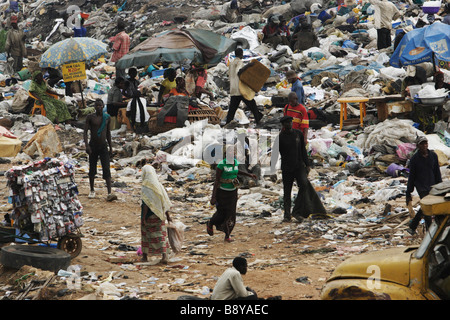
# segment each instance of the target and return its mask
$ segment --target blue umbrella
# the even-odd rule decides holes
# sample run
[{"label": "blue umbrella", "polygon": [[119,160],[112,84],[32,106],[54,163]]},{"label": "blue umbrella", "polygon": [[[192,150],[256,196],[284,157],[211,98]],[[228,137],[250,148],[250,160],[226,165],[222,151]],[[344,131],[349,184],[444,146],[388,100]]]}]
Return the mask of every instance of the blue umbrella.
[{"label": "blue umbrella", "polygon": [[415,29],[405,34],[390,59],[390,66],[399,67],[418,64],[424,62],[433,62],[435,65],[435,59],[443,61],[450,61],[450,53],[449,49],[450,45],[450,25],[444,24],[440,22],[436,22],[428,26],[421,28]]},{"label": "blue umbrella", "polygon": [[41,68],[58,68],[62,65],[74,62],[80,62],[93,63],[99,58],[108,54],[107,45],[99,40],[87,37],[76,37],[66,39],[54,44],[43,53],[39,64]]}]

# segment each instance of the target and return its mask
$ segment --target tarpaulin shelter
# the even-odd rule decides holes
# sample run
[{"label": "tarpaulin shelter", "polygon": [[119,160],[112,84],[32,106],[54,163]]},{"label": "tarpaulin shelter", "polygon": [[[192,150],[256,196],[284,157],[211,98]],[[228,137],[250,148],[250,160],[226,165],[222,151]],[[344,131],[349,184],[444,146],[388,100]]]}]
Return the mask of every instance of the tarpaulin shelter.
[{"label": "tarpaulin shelter", "polygon": [[141,67],[160,62],[180,62],[184,60],[189,60],[203,64],[208,64],[213,65],[218,63],[229,53],[235,50],[238,42],[220,35],[211,31],[198,29],[173,29],[165,32],[155,37],[147,39],[132,49],[116,63],[116,67],[120,69],[124,69],[132,67]]},{"label": "tarpaulin shelter", "polygon": [[450,61],[450,53],[449,49],[450,45],[450,25],[439,22],[436,22],[428,26],[412,30],[405,34],[390,59],[390,66],[399,67],[418,64],[424,62],[431,62],[436,63],[435,59],[443,61]]}]

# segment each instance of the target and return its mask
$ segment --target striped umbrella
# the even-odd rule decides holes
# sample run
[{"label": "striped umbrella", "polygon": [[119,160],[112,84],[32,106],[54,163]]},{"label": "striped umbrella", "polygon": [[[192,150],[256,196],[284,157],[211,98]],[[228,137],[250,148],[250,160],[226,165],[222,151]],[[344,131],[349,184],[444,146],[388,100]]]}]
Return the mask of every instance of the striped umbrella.
[{"label": "striped umbrella", "polygon": [[94,62],[108,53],[106,44],[98,40],[87,37],[76,37],[74,38],[69,38],[61,41],[53,45],[43,53],[39,64],[41,68],[57,68],[65,64],[76,62],[84,62],[88,64]]}]

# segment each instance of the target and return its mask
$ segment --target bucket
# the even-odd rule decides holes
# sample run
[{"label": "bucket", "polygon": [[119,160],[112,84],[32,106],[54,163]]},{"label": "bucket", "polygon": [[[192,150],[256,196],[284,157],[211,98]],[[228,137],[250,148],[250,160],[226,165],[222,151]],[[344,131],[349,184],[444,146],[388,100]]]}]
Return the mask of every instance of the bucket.
[{"label": "bucket", "polygon": [[317,18],[323,22],[324,22],[329,19],[333,17],[328,13],[326,12],[328,11],[324,10],[321,12],[320,13]]},{"label": "bucket", "polygon": [[31,76],[31,74],[29,70],[28,69],[24,69],[20,71],[19,70],[18,74],[21,80],[23,81],[28,80]]}]

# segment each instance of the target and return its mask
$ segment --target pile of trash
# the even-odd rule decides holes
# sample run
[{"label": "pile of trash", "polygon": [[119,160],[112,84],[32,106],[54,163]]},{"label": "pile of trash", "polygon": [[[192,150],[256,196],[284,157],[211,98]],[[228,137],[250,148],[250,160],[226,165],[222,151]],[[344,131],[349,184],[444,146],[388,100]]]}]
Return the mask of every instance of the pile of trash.
[{"label": "pile of trash", "polygon": [[[398,92],[394,84],[405,77],[405,69],[389,67],[389,48],[378,51],[376,47],[376,32],[373,22],[373,7],[367,2],[346,1],[345,4],[328,1],[311,2],[297,0],[280,3],[257,1],[245,1],[241,3],[242,21],[227,24],[220,19],[222,4],[196,1],[186,4],[162,2],[150,4],[145,1],[124,2],[80,1],[76,3],[43,0],[23,5],[24,14],[19,26],[28,31],[27,45],[32,52],[42,52],[49,46],[59,40],[59,33],[52,31],[71,4],[89,15],[84,24],[92,37],[106,42],[116,32],[114,21],[125,20],[132,43],[132,47],[164,30],[175,28],[192,28],[210,30],[236,41],[243,47],[245,61],[258,60],[270,70],[270,75],[263,87],[254,97],[264,117],[257,127],[253,127],[250,112],[239,110],[235,115],[234,130],[257,137],[259,150],[257,160],[265,174],[269,175],[271,144],[281,126],[278,121],[291,88],[285,77],[285,71],[291,69],[296,71],[303,82],[308,109],[316,113],[317,119],[310,122],[308,151],[316,169],[338,169],[337,178],[311,177],[317,188],[327,187],[331,192],[323,197],[331,212],[338,207],[349,210],[351,202],[361,198],[357,192],[343,197],[336,190],[346,189],[351,176],[375,180],[391,177],[407,176],[407,162],[415,148],[414,143],[417,136],[424,134],[413,120],[399,118],[377,121],[375,104],[368,103],[364,128],[345,127],[341,130],[337,129],[340,107],[336,99],[345,96],[375,97]],[[202,170],[209,167],[205,155],[223,142],[222,127],[202,121],[156,135],[138,135],[129,131],[124,122],[121,129],[112,131],[116,156],[114,165],[118,174],[131,175],[135,172],[129,169],[145,158],[153,158],[161,165],[163,178],[167,167]],[[40,128],[50,123],[46,117],[24,113],[30,102],[27,92],[30,83],[25,74],[9,74],[3,68],[1,89],[3,100],[0,104],[0,123],[7,133],[2,135],[2,139],[14,140],[16,146],[2,156],[21,161],[30,161],[35,157],[56,156],[61,150],[47,150],[51,154],[44,154],[40,148],[26,148],[27,143],[35,140]],[[87,70],[87,78],[83,84],[83,91],[66,98],[66,102],[83,115],[93,112],[92,104],[99,98],[106,102],[108,90],[112,87],[116,69],[105,59],[101,59]],[[311,24],[318,39],[317,46],[294,51],[287,45],[270,46],[261,42],[261,31],[270,16],[284,16],[292,31],[304,20]],[[206,88],[213,93],[214,98],[202,98],[203,102],[218,113],[223,125],[230,100],[229,93],[228,64],[235,57],[232,51],[219,64],[209,67]],[[72,125],[55,125],[55,131],[61,141],[62,153],[75,161],[87,161],[82,135],[84,125],[82,117]],[[159,84],[164,79],[159,69],[175,66],[182,73],[183,65],[168,63],[139,69],[140,90],[151,106],[156,104]],[[448,163],[450,140],[446,122],[441,121],[434,124],[434,132],[426,132],[432,149],[437,150],[442,167]],[[405,20],[392,22],[397,31],[418,22],[421,10],[418,5],[398,2],[397,6],[404,14]],[[24,62],[28,69],[36,68],[36,58],[30,55]],[[349,116],[359,116],[359,109],[349,106]],[[60,83],[56,89],[62,92],[64,83]],[[372,201],[387,200],[378,195]],[[41,35],[48,33],[48,37],[44,40]],[[60,145],[53,142],[47,143],[52,146]],[[151,18],[152,24],[143,23]],[[185,16],[179,15],[181,7]],[[54,140],[54,134],[46,138]]]}]

